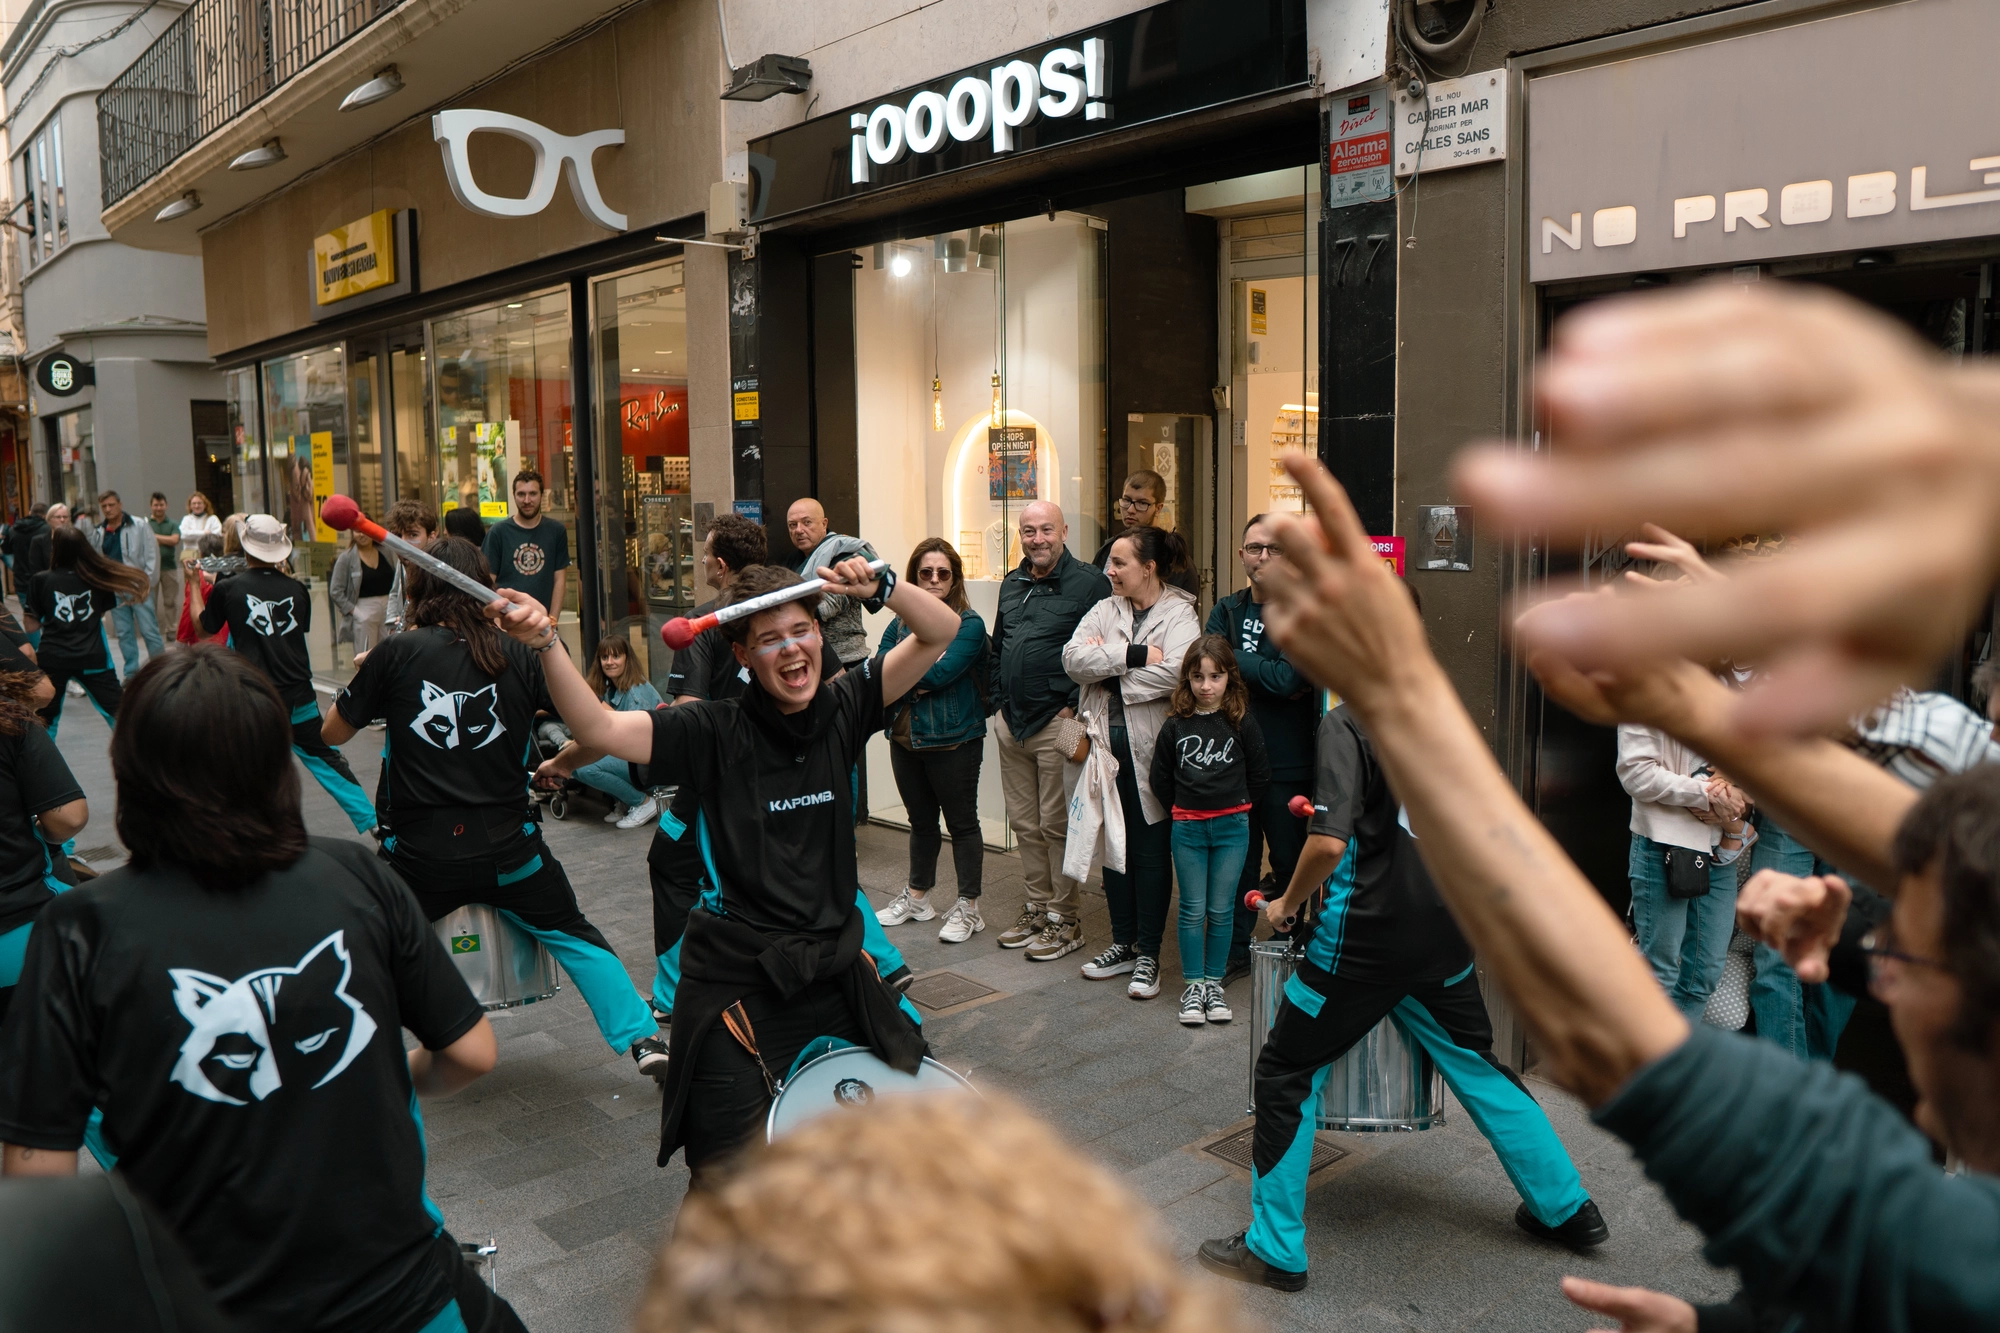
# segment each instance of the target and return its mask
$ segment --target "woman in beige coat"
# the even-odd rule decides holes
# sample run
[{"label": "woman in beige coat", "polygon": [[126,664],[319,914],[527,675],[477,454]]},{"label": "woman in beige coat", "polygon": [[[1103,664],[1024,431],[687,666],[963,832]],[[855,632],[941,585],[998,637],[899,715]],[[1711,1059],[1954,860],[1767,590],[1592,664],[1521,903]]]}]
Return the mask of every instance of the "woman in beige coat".
[{"label": "woman in beige coat", "polygon": [[1085,978],[1102,979],[1130,972],[1129,996],[1149,1000],[1159,992],[1159,954],[1172,893],[1170,812],[1161,805],[1148,786],[1152,752],[1186,651],[1201,633],[1192,595],[1168,582],[1188,567],[1188,550],[1178,534],[1143,526],[1129,530],[1113,542],[1106,568],[1113,591],[1083,616],[1062,654],[1067,675],[1083,686],[1078,707],[1084,719],[1105,718],[1117,769],[1118,811],[1104,810],[1104,820],[1122,819],[1125,839],[1125,869],[1104,868],[1104,883],[1114,943],[1081,968]]}]

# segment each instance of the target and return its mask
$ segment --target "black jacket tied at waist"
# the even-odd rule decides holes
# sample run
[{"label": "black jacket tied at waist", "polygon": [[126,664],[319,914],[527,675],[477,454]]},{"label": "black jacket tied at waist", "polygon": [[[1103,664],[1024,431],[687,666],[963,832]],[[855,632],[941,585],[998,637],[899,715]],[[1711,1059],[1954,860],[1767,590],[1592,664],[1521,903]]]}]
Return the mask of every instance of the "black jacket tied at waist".
[{"label": "black jacket tied at waist", "polygon": [[670,1030],[671,1061],[663,1089],[661,1143],[657,1164],[664,1166],[683,1143],[680,1127],[696,1058],[710,1028],[731,1005],[754,992],[768,990],[787,1000],[822,978],[838,983],[869,1049],[893,1069],[914,1075],[929,1050],[919,1027],[901,1008],[896,996],[881,980],[875,964],[862,952],[863,927],[859,911],[851,913],[837,938],[809,935],[772,936],[699,907],[691,911],[681,945],[682,972]]}]

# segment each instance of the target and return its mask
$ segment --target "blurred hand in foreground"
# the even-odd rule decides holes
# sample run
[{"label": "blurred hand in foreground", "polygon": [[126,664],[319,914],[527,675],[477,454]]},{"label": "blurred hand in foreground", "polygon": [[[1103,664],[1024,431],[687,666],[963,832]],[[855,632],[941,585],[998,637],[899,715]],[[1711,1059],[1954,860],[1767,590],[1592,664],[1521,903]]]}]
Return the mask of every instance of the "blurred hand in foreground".
[{"label": "blurred hand in foreground", "polygon": [[1825,982],[1829,974],[1829,956],[1842,931],[1853,894],[1844,880],[1836,876],[1797,877],[1766,869],[1752,876],[1739,892],[1736,909],[1738,926],[1747,934],[1783,955],[1803,983],[1814,984]]},{"label": "blurred hand in foreground", "polygon": [[1899,683],[1920,681],[1957,639],[2000,568],[2000,371],[1951,367],[1888,318],[1826,291],[1767,285],[1719,286],[1598,303],[1561,321],[1535,387],[1556,448],[1537,455],[1491,444],[1468,451],[1457,466],[1456,486],[1495,528],[1540,532],[1551,545],[1575,545],[1587,532],[1630,530],[1647,521],[1712,539],[1753,532],[1788,534],[1786,554],[1758,561],[1719,561],[1725,581],[1691,578],[1647,597],[1559,603],[1522,618],[1517,628],[1526,649],[1554,648],[1581,670],[1673,657],[1758,662],[1768,673],[1735,700],[1732,724],[1748,733],[1800,732],[1834,725],[1872,705]]},{"label": "blurred hand in foreground", "polygon": [[1564,1295],[1581,1308],[1619,1320],[1619,1333],[1697,1333],[1698,1317],[1693,1306],[1686,1301],[1641,1287],[1618,1287],[1574,1277],[1566,1277],[1561,1281]]}]

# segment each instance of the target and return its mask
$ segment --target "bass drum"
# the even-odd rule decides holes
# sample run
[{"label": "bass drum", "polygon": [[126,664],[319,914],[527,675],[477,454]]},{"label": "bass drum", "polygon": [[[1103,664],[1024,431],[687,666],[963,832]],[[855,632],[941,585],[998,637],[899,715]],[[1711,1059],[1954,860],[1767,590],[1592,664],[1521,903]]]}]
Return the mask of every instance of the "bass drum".
[{"label": "bass drum", "polygon": [[[1387,1017],[1331,1065],[1322,1089],[1317,1129],[1357,1133],[1423,1131],[1445,1124],[1443,1079],[1426,1050],[1391,1018]],[[1250,1114],[1255,1112],[1255,1068],[1267,1037],[1276,1020],[1285,984],[1297,969],[1298,956],[1285,943],[1269,941],[1252,943],[1252,1028],[1250,1060]]]},{"label": "bass drum", "polygon": [[554,959],[547,949],[532,935],[486,904],[467,904],[435,922],[433,927],[477,1001],[487,1010],[499,1010],[551,999],[560,989],[560,976]]},{"label": "bass drum", "polygon": [[937,1092],[977,1092],[965,1078],[926,1056],[914,1076],[897,1071],[864,1047],[843,1047],[812,1059],[794,1072],[774,1099],[767,1117],[767,1141],[772,1141],[819,1116],[838,1109],[865,1106],[880,1097]]}]

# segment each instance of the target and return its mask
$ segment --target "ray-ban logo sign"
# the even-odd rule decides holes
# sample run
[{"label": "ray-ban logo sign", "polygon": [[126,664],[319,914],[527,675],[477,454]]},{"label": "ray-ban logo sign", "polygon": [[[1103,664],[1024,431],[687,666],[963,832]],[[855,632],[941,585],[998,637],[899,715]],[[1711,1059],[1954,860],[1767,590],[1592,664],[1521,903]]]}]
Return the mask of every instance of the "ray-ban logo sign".
[{"label": "ray-ban logo sign", "polygon": [[938,152],[952,141],[968,143],[989,135],[994,154],[1011,153],[1017,146],[1015,131],[1041,116],[1057,120],[1079,115],[1090,121],[1110,119],[1110,106],[1105,100],[1107,42],[1099,37],[1083,40],[1080,51],[1062,46],[1047,52],[1037,66],[1019,58],[991,68],[985,80],[971,74],[960,78],[945,92],[926,89],[913,95],[904,107],[886,102],[865,113],[851,112],[850,180],[854,185],[871,183],[874,167],[894,165],[910,153],[921,155]]},{"label": "ray-ban logo sign", "polygon": [[[453,196],[467,209],[491,217],[514,219],[537,215],[552,202],[560,176],[567,175],[570,191],[580,211],[595,224],[618,233],[627,230],[627,215],[609,209],[600,194],[592,165],[592,156],[599,148],[624,144],[625,132],[621,129],[601,130],[568,137],[524,118],[488,110],[456,109],[435,113],[432,118],[433,137],[442,147],[446,177]],[[490,194],[475,183],[468,153],[469,139],[477,132],[501,133],[529,144],[534,152],[534,171],[527,195],[519,198]]]}]

